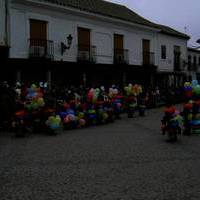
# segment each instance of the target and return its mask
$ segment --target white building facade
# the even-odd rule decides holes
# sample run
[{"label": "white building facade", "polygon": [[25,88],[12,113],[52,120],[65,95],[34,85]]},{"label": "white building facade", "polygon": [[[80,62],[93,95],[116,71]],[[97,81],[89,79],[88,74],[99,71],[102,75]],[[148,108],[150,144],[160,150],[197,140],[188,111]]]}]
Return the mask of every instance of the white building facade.
[{"label": "white building facade", "polygon": [[187,72],[188,76],[187,76],[189,81],[196,79],[199,81],[200,81],[200,50],[193,48],[188,48],[188,63],[187,68],[188,66]]},{"label": "white building facade", "polygon": [[[164,34],[159,34],[158,38],[158,42],[159,46],[157,48],[159,53],[158,54],[158,75],[160,78],[160,82],[164,82],[162,83],[167,86],[167,85],[171,86],[175,85],[176,87],[181,78],[183,78],[187,71],[187,42],[188,41],[183,38],[176,37]],[[181,80],[182,83],[185,80]]]},{"label": "white building facade", "polygon": [[5,1],[1,0],[3,1],[0,1],[0,45],[3,46],[5,45],[5,34],[4,36],[5,32],[5,12],[6,14],[5,9]]},{"label": "white building facade", "polygon": [[[53,62],[56,67],[43,67],[43,70],[52,76],[61,70],[60,63],[65,72],[70,72],[73,67],[75,70],[75,63],[79,65],[75,71],[80,77],[84,76],[88,73],[88,69],[82,69],[86,65],[92,65],[92,69],[93,73],[97,72],[105,74],[107,69],[110,70],[108,74],[116,73],[112,70],[118,70],[118,74],[125,81],[136,79],[141,80],[138,75],[146,74],[142,79],[148,79],[148,83],[152,83],[154,76],[158,76],[158,82],[163,75],[167,77],[171,76],[170,84],[174,84],[174,72],[182,73],[184,70],[184,63],[187,59],[187,41],[189,37],[166,27],[161,26],[139,18],[137,24],[137,15],[125,7],[102,1],[99,4],[115,10],[130,12],[130,18],[134,19],[129,21],[117,16],[110,16],[109,13],[93,12],[90,10],[78,8],[62,3],[53,3],[56,1],[20,0],[12,0],[9,6],[9,20],[8,24],[10,33],[7,39],[10,47],[9,58],[13,62],[20,61],[17,67],[18,78],[22,76],[20,74],[25,69],[30,72],[33,66],[28,70],[25,65],[30,62],[35,64],[38,62],[50,66]],[[2,22],[1,27],[5,27]],[[6,37],[1,35],[1,39]],[[92,72],[89,71],[90,77]],[[80,69],[80,73],[76,72]],[[95,70],[96,66],[99,69]]]},{"label": "white building facade", "polygon": [[5,60],[6,57],[8,57],[8,52],[9,42],[8,44],[9,36],[9,26],[10,28],[9,19],[9,0],[1,0],[0,3],[0,59],[1,61]]}]

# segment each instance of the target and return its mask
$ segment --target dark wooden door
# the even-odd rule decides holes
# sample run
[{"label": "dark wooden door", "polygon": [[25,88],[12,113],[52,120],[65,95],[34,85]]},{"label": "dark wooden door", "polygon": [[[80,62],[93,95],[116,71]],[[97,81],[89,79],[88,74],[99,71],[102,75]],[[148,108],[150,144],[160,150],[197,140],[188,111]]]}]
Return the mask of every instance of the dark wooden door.
[{"label": "dark wooden door", "polygon": [[33,46],[37,46],[44,47],[45,52],[46,51],[47,45],[47,22],[45,21],[36,20],[34,19],[30,19],[30,45]]},{"label": "dark wooden door", "polygon": [[180,58],[181,54],[180,47],[178,46],[174,46],[174,66],[175,70],[180,70]]},{"label": "dark wooden door", "polygon": [[81,51],[90,51],[90,30],[88,29],[82,28],[78,28],[78,49]]},{"label": "dark wooden door", "polygon": [[124,45],[123,42],[123,35],[115,34],[114,35],[114,49],[118,49],[123,50]]},{"label": "dark wooden door", "polygon": [[123,35],[115,34],[114,35],[114,62],[121,63],[124,61],[124,42]]},{"label": "dark wooden door", "polygon": [[33,39],[47,40],[47,22],[45,21],[43,21],[31,19],[30,22],[30,38]]},{"label": "dark wooden door", "polygon": [[34,56],[44,57],[47,53],[48,46],[47,43],[47,23],[48,22],[39,20],[31,19],[30,20],[30,39],[31,55]]},{"label": "dark wooden door", "polygon": [[143,64],[150,64],[150,40],[143,39]]}]

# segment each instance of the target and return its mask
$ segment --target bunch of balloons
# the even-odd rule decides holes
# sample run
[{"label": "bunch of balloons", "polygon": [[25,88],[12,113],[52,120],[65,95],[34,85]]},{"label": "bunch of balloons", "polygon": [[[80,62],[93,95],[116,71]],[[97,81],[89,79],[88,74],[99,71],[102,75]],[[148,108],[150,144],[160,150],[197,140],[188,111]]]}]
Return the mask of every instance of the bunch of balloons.
[{"label": "bunch of balloons", "polygon": [[47,127],[48,127],[52,130],[59,130],[57,129],[61,128],[61,119],[59,115],[55,115],[57,116],[50,116],[46,122]]},{"label": "bunch of balloons", "polygon": [[92,103],[96,103],[98,98],[100,94],[100,89],[98,88],[93,89],[95,88],[91,88],[88,93],[87,96],[88,102]]},{"label": "bunch of balloons", "polygon": [[86,125],[85,114],[84,112],[79,112],[77,113],[78,127],[80,127],[80,128],[85,126]]},{"label": "bunch of balloons", "polygon": [[109,92],[108,96],[111,98],[112,98],[118,95],[119,93],[118,89],[116,88],[109,88]]},{"label": "bunch of balloons", "polygon": [[186,97],[190,98],[193,97],[200,97],[200,86],[197,80],[193,80],[192,82],[185,82],[184,85],[184,89]]},{"label": "bunch of balloons", "polygon": [[126,93],[127,96],[137,96],[143,92],[142,87],[141,85],[135,84],[136,85],[129,84],[128,86],[124,87],[124,89]]},{"label": "bunch of balloons", "polygon": [[97,116],[96,115],[96,110],[92,108],[91,108],[87,111],[89,119],[94,120],[95,120]]},{"label": "bunch of balloons", "polygon": [[120,98],[114,98],[113,100],[113,104],[115,108],[120,110],[122,107],[122,99]]},{"label": "bunch of balloons", "polygon": [[65,126],[66,127],[71,127],[75,128],[77,124],[77,118],[75,114],[75,111],[73,109],[69,108],[64,112],[60,112],[60,117],[62,118],[63,122],[63,123]]},{"label": "bunch of balloons", "polygon": [[188,103],[184,104],[184,115],[185,125],[186,131],[188,126],[189,127],[190,127],[192,133],[200,133],[200,86],[197,80],[194,80],[190,82],[185,82],[184,87],[185,95],[188,99],[189,100]]},{"label": "bunch of balloons", "polygon": [[26,98],[28,101],[25,106],[28,110],[35,110],[37,109],[45,106],[45,103],[43,98],[43,94],[41,88],[36,86],[35,84],[32,84],[30,88],[27,89],[27,93]]},{"label": "bunch of balloons", "polygon": [[101,122],[105,123],[107,121],[108,117],[109,117],[107,112],[105,111],[107,110],[102,107],[104,106],[100,107],[101,108],[97,109],[97,117],[100,121]]},{"label": "bunch of balloons", "polygon": [[179,127],[177,126],[181,127],[183,122],[183,119],[180,113],[174,106],[170,106],[170,107],[165,108],[164,113],[165,111],[165,116],[169,116],[167,117],[170,118],[170,126],[175,127]]},{"label": "bunch of balloons", "polygon": [[68,114],[64,119],[64,123],[67,124],[72,122],[76,122],[77,120],[75,115],[73,114]]},{"label": "bunch of balloons", "polygon": [[183,121],[183,119],[179,111],[177,110],[175,110],[175,112],[173,114],[172,122],[173,121],[176,123],[180,126],[182,125]]}]

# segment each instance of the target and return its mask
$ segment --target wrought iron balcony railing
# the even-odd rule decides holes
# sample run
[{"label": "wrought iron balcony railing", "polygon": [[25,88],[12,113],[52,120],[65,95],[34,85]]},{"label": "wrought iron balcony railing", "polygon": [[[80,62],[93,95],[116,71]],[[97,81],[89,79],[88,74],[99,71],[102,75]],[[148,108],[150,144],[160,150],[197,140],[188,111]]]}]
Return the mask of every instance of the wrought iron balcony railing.
[{"label": "wrought iron balcony railing", "polygon": [[29,58],[37,58],[48,59],[53,60],[54,56],[54,42],[50,40],[34,39],[29,39]]},{"label": "wrought iron balcony railing", "polygon": [[114,64],[129,64],[129,51],[126,49],[114,49]]},{"label": "wrought iron balcony railing", "polygon": [[199,64],[195,63],[188,61],[188,71],[197,71],[198,67],[198,65]]},{"label": "wrought iron balcony railing", "polygon": [[181,71],[181,64],[180,63],[176,63],[175,65],[174,63],[174,71],[178,71],[176,72]]},{"label": "wrought iron balcony railing", "polygon": [[180,58],[178,61],[177,59],[175,63],[174,61],[174,71],[176,72],[191,71],[192,70],[192,66],[191,63],[185,60]]},{"label": "wrought iron balcony railing", "polygon": [[82,45],[78,45],[77,61],[80,62],[96,63],[96,46]]}]

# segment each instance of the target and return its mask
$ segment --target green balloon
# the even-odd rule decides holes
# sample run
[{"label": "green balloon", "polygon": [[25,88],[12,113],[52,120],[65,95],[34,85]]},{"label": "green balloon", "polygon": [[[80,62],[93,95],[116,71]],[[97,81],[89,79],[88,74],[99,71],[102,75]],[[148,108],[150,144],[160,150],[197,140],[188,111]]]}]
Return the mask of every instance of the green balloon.
[{"label": "green balloon", "polygon": [[200,85],[198,85],[193,88],[193,93],[196,95],[200,95]]}]

